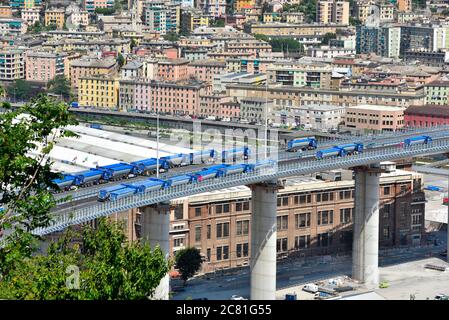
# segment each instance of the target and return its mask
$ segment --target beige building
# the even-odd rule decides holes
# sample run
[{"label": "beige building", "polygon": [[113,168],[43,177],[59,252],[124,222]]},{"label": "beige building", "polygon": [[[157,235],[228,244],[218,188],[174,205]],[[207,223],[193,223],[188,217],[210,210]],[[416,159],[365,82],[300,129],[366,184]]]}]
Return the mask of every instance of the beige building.
[{"label": "beige building", "polygon": [[396,131],[404,126],[404,110],[407,108],[379,105],[361,105],[357,106],[349,107],[346,110],[345,123],[344,127],[351,131],[364,132],[362,133],[371,132]]},{"label": "beige building", "polygon": [[412,0],[397,0],[398,11],[401,12],[411,12],[412,10]]},{"label": "beige building", "polygon": [[10,6],[2,6],[4,5],[0,6],[0,17],[12,17],[12,10]]},{"label": "beige building", "polygon": [[316,13],[316,19],[318,23],[326,24],[330,23],[334,23],[338,24],[347,25],[349,24],[349,2],[342,0],[320,0],[317,2]]},{"label": "beige building", "polygon": [[354,14],[355,12],[355,17],[359,20],[364,24],[366,22],[367,18],[371,13],[371,9],[370,11],[371,6],[375,4],[375,0],[359,0],[355,3]]},{"label": "beige building", "polygon": [[63,9],[50,9],[45,11],[45,26],[47,26],[51,24],[56,24],[56,25],[58,29],[62,29],[64,25],[65,21],[65,10]]},{"label": "beige building", "polygon": [[81,77],[79,80],[78,101],[80,106],[87,106],[91,107],[100,108],[114,109],[118,107],[119,81],[113,77],[101,76],[95,77]]},{"label": "beige building", "polygon": [[18,79],[25,79],[25,53],[24,49],[20,48],[12,48],[4,48],[0,50],[0,81],[12,81]]}]

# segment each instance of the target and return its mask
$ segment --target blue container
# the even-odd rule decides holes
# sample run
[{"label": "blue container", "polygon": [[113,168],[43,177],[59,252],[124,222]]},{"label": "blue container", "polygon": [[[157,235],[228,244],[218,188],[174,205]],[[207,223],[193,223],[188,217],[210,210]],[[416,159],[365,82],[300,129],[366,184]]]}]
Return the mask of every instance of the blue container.
[{"label": "blue container", "polygon": [[110,198],[112,201],[116,200],[132,195],[136,193],[136,189],[135,188],[125,187],[125,188],[114,191],[110,193]]},{"label": "blue container", "polygon": [[298,139],[290,140],[287,145],[287,151],[291,152],[294,151],[308,149],[316,149],[317,145],[317,143],[315,137],[308,137],[306,138],[302,138]]},{"label": "blue container", "polygon": [[321,150],[316,153],[316,157],[317,159],[321,159],[329,157],[343,156],[346,154],[345,150],[337,147],[333,147],[333,148]]},{"label": "blue container", "polygon": [[111,194],[111,193],[122,189],[126,188],[126,186],[121,184],[119,185],[111,186],[106,188],[99,191],[98,196],[98,200],[103,201],[108,200]]}]

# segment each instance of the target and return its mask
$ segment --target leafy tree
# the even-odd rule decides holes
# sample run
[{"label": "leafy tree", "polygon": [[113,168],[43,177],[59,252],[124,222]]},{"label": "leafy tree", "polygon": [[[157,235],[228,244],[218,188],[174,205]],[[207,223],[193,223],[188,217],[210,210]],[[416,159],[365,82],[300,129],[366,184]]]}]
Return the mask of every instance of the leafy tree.
[{"label": "leafy tree", "polygon": [[7,92],[9,97],[14,98],[14,100],[24,100],[29,97],[29,96],[31,92],[31,87],[30,83],[26,81],[21,79],[17,79],[13,84],[8,87],[7,88]]},{"label": "leafy tree", "polygon": [[36,21],[32,26],[28,26],[27,31],[27,32],[32,33],[39,33],[43,31],[43,27],[42,24],[38,21]]},{"label": "leafy tree", "polygon": [[51,23],[43,28],[45,29],[43,30],[48,31],[52,31],[57,30],[57,25],[55,23]]},{"label": "leafy tree", "polygon": [[55,94],[55,95],[59,95],[65,98],[70,98],[71,94],[71,85],[69,80],[63,75],[57,75],[53,79],[49,81],[47,85],[48,89],[49,92]]},{"label": "leafy tree", "polygon": [[163,39],[169,41],[175,42],[179,40],[179,36],[175,33],[171,32],[163,36]]},{"label": "leafy tree", "polygon": [[224,27],[225,25],[225,21],[222,19],[216,19],[209,24],[213,27]]},{"label": "leafy tree", "polygon": [[349,18],[349,24],[353,26],[361,25],[362,24],[360,20],[351,16]]},{"label": "leafy tree", "polygon": [[115,13],[116,9],[114,8],[95,8],[95,13],[105,15],[113,15]]},{"label": "leafy tree", "polygon": [[120,69],[125,63],[125,59],[124,56],[120,53],[118,53],[116,60],[119,65]]},{"label": "leafy tree", "polygon": [[323,44],[328,45],[330,40],[332,39],[336,39],[336,34],[334,33],[327,33],[323,36],[322,43]]},{"label": "leafy tree", "polygon": [[[4,237],[7,245],[0,249],[0,276],[4,274],[24,257],[30,256],[35,249],[32,245],[34,237],[29,232],[35,228],[47,226],[50,221],[49,211],[56,204],[49,187],[56,187],[51,181],[60,175],[51,172],[48,154],[53,147],[56,130],[76,122],[68,112],[67,105],[44,96],[40,95],[29,103],[13,111],[8,103],[3,103],[2,107],[8,111],[0,116],[0,207],[5,208],[0,214],[0,230],[7,229],[11,231],[10,235]],[[41,155],[33,158],[28,154],[40,144],[44,144]],[[61,136],[73,136],[71,132],[63,131]]]},{"label": "leafy tree", "polygon": [[[120,225],[101,218],[97,228],[85,226],[81,233],[75,232],[71,229],[65,232],[59,241],[50,244],[47,255],[34,256],[23,260],[0,283],[0,298],[13,299],[43,299],[122,300],[148,299],[154,292],[160,281],[169,271],[170,264],[166,261],[162,251],[158,246],[153,250],[147,245],[135,242],[130,244],[126,242],[126,237]],[[72,289],[66,285],[68,268],[76,267],[79,271],[79,280],[72,282]]]},{"label": "leafy tree", "polygon": [[175,258],[176,268],[180,271],[182,280],[183,280],[185,285],[187,280],[191,277],[200,269],[202,262],[202,258],[198,249],[194,247],[190,247],[178,251]]},{"label": "leafy tree", "polygon": [[412,0],[412,8],[418,8],[422,9],[426,8],[426,0]]},{"label": "leafy tree", "polygon": [[131,41],[130,47],[132,51],[133,49],[133,48],[137,46],[137,42],[136,39],[132,38]]},{"label": "leafy tree", "polygon": [[305,0],[298,4],[284,4],[282,10],[284,12],[300,12],[304,13],[306,20],[310,22],[312,21],[316,21],[316,9],[317,1],[315,0]]}]

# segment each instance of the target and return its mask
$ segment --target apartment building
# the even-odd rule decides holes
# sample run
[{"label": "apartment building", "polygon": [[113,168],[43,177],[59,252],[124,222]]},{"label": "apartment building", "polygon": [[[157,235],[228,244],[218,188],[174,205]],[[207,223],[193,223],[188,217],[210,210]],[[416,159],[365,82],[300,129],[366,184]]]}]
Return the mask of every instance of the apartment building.
[{"label": "apartment building", "polygon": [[26,33],[27,30],[27,26],[24,20],[16,18],[12,18],[0,17],[0,34],[3,35],[12,35],[10,34],[18,35]]},{"label": "apartment building", "polygon": [[12,17],[12,8],[9,6],[5,5],[1,5],[0,8],[0,17]]},{"label": "apartment building", "polygon": [[363,24],[365,23],[367,19],[371,14],[371,6],[377,3],[373,0],[357,0],[355,4],[354,10],[355,18],[359,20]]},{"label": "apartment building", "polygon": [[114,0],[83,0],[83,8],[90,13],[94,13],[96,8],[111,8],[111,10],[114,6]]},{"label": "apartment building", "polygon": [[343,128],[359,133],[365,133],[372,132],[376,133],[388,131],[396,131],[405,126],[404,115],[404,110],[407,108],[378,105],[359,105],[359,106],[346,107],[345,123]]},{"label": "apartment building", "polygon": [[79,86],[79,79],[82,77],[92,76],[99,75],[104,75],[109,74],[116,71],[117,65],[115,58],[103,59],[98,59],[80,58],[82,59],[73,60],[70,65],[70,78],[72,89],[77,90]]},{"label": "apartment building", "polygon": [[145,7],[144,14],[144,19],[145,25],[149,27],[149,31],[157,32],[161,35],[165,35],[169,33],[178,33],[180,29],[181,13],[181,9],[180,4],[170,3],[163,1],[153,1],[151,2],[147,2]]},{"label": "apartment building", "polygon": [[185,59],[169,59],[163,60],[158,62],[158,79],[162,81],[173,81],[185,80],[189,78],[188,69],[189,61]]},{"label": "apartment building", "polygon": [[244,32],[250,34],[261,34],[269,36],[288,36],[293,38],[298,37],[302,38],[308,36],[313,36],[324,35],[327,33],[336,33],[337,29],[347,28],[347,25],[339,24],[321,24],[288,24],[284,23],[280,24],[279,23],[267,24],[254,23],[245,25]]},{"label": "apartment building", "polygon": [[42,4],[42,0],[10,0],[9,2],[12,9],[20,9],[29,8],[40,7]]},{"label": "apartment building", "polygon": [[248,120],[251,123],[265,124],[265,120],[272,122],[276,119],[273,116],[273,101],[262,98],[254,97],[249,98],[243,98],[239,99],[240,105],[240,118]]},{"label": "apartment building", "polygon": [[198,61],[194,61],[189,63],[187,67],[189,77],[194,78],[200,81],[212,83],[215,75],[222,74],[226,73],[226,62],[222,61],[210,60],[202,60]]},{"label": "apartment building", "polygon": [[358,26],[356,28],[356,53],[375,53],[381,56],[394,58],[398,58],[402,54],[401,50],[403,41],[402,36],[402,28],[398,26],[389,26],[377,28],[378,27]]},{"label": "apartment building", "polygon": [[267,73],[267,68],[272,65],[275,61],[274,59],[262,58],[247,58],[243,59],[229,58],[226,61],[226,72],[244,72],[257,74],[258,73]]},{"label": "apartment building", "polygon": [[271,53],[272,49],[271,45],[265,41],[259,40],[242,39],[242,40],[227,41],[225,44],[225,51],[235,53],[250,53],[252,57],[259,57],[259,55],[264,54]]},{"label": "apartment building", "polygon": [[65,23],[65,10],[63,9],[58,9],[54,8],[56,9],[51,9],[45,10],[44,20],[45,26],[47,26],[51,24],[55,24],[57,27],[57,29],[62,29]]},{"label": "apartment building", "polygon": [[206,95],[210,94],[211,90],[210,84],[196,81],[183,81],[173,82],[130,80],[120,80],[120,86],[119,103],[121,109],[163,113],[177,115],[200,115],[200,96]]},{"label": "apartment building", "polygon": [[400,12],[411,12],[412,10],[412,0],[397,0],[397,5],[399,13]]},{"label": "apartment building", "polygon": [[206,117],[212,116],[218,119],[228,118],[231,120],[241,120],[240,111],[240,103],[229,97],[226,94],[214,92],[210,94],[200,96],[200,112],[199,116]]},{"label": "apartment building", "polygon": [[425,85],[426,97],[426,104],[429,105],[448,105],[449,103],[449,81],[446,81],[436,80]]},{"label": "apartment building", "polygon": [[333,23],[345,25],[349,25],[349,2],[342,0],[318,0],[316,8],[316,22],[323,24]]},{"label": "apartment building", "polygon": [[[339,125],[343,120],[346,112],[346,108],[342,106],[326,105],[308,105],[306,106],[301,106],[294,109],[294,113],[295,121],[296,126],[303,126],[323,131],[329,131],[334,129],[338,129]],[[281,117],[280,121],[275,121],[278,123],[285,124],[286,120],[285,122]]]},{"label": "apartment building", "polygon": [[26,80],[30,81],[47,82],[51,80],[58,75],[64,75],[65,71],[66,59],[68,55],[64,53],[56,53],[33,51],[29,51],[26,55],[25,63],[26,67]]},{"label": "apartment building", "polygon": [[22,9],[21,12],[21,18],[27,25],[28,26],[33,26],[35,23],[40,21],[40,9],[36,8],[28,8],[26,9]]},{"label": "apartment building", "polygon": [[325,88],[329,88],[332,74],[332,67],[326,64],[313,63],[315,64],[292,62],[276,62],[267,68],[269,83],[276,83],[285,86],[302,87]]},{"label": "apartment building", "polygon": [[181,23],[181,31],[186,32],[184,33],[189,33],[202,26],[208,27],[209,25],[209,16],[203,14],[201,10],[197,10],[191,9],[189,10],[183,10],[182,9],[180,25]]},{"label": "apartment building", "polygon": [[80,106],[111,109],[117,109],[118,107],[119,82],[117,78],[105,76],[85,76],[79,78],[78,101]]},{"label": "apartment building", "polygon": [[20,48],[7,47],[0,50],[0,81],[13,81],[17,79],[25,79],[25,50]]}]

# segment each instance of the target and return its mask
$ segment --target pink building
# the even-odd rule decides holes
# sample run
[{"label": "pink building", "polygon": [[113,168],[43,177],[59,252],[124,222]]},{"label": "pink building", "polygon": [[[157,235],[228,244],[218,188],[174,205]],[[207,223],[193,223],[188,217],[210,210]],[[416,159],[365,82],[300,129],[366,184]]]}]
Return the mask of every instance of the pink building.
[{"label": "pink building", "polygon": [[158,64],[158,79],[162,81],[173,81],[188,80],[188,72],[187,67],[190,61],[183,59],[169,59],[171,60],[161,61]]},{"label": "pink building", "polygon": [[148,112],[157,112],[169,114],[188,115],[199,115],[200,111],[200,96],[207,95],[211,93],[211,85],[202,82],[192,81],[164,82],[154,81],[121,80],[120,83],[119,99],[120,109],[145,111]]},{"label": "pink building", "polygon": [[67,55],[63,53],[35,52],[27,52],[25,61],[26,71],[26,80],[33,81],[47,82],[51,80],[58,75],[64,75],[66,61]]},{"label": "pink building", "polygon": [[191,62],[188,66],[188,73],[190,78],[194,78],[198,80],[208,82],[212,82],[215,75],[222,74],[226,72],[226,62],[222,61],[210,60],[202,60]]},{"label": "pink building", "polygon": [[83,5],[84,9],[90,13],[96,12],[95,11],[95,9],[98,8],[111,8],[111,10],[114,6],[114,1],[108,0],[83,0]]}]

